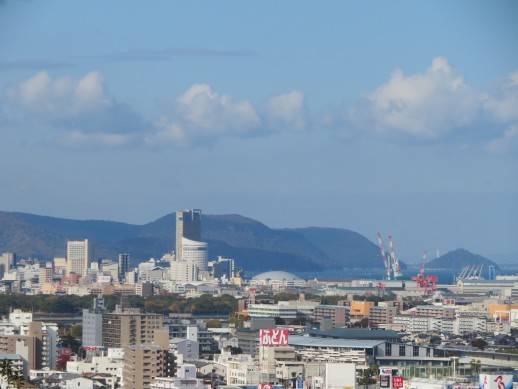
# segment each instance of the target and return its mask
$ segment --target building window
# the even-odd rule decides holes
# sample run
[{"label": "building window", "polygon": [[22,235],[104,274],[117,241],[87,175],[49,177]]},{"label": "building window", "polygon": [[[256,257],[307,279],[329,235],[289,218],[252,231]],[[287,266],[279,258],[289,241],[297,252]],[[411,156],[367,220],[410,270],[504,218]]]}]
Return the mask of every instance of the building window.
[{"label": "building window", "polygon": [[392,344],[388,343],[387,345],[386,343],[386,347],[385,354],[387,356],[392,356]]},{"label": "building window", "polygon": [[400,345],[399,348],[399,356],[405,356],[406,354],[406,346],[404,345]]},{"label": "building window", "polygon": [[419,346],[413,346],[413,355],[414,357],[418,357],[419,355],[419,350],[420,352],[419,348],[420,350]]}]

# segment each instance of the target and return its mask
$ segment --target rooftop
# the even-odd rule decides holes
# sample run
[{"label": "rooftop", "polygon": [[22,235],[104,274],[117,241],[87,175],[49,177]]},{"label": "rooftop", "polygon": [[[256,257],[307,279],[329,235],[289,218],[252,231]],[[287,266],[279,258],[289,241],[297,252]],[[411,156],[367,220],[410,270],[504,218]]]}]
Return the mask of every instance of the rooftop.
[{"label": "rooftop", "polygon": [[384,343],[383,341],[369,340],[347,339],[342,339],[324,338],[293,335],[288,336],[288,344],[291,346],[320,347],[339,348],[350,348],[367,349],[371,349],[379,345]]},{"label": "rooftop", "polygon": [[316,329],[312,329],[307,332],[311,336],[328,337],[332,338],[355,339],[368,339],[375,340],[396,339],[400,339],[401,337],[397,332],[392,330],[376,329],[368,328],[370,329],[360,329],[338,328],[334,328],[329,330],[323,331]]}]

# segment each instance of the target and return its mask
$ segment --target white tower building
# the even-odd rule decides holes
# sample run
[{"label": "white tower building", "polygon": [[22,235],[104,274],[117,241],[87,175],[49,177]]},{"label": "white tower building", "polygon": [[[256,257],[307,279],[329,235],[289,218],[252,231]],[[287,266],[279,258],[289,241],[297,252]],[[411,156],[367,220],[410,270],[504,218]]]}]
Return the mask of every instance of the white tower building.
[{"label": "white tower building", "polygon": [[72,272],[79,274],[83,277],[87,276],[87,272],[91,262],[94,260],[94,248],[93,243],[86,239],[82,241],[67,241],[67,276]]}]

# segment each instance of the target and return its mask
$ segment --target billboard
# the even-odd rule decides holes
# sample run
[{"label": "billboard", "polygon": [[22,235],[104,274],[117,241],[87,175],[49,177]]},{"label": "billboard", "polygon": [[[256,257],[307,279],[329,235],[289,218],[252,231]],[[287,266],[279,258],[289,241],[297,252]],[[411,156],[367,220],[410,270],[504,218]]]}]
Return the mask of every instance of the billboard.
[{"label": "billboard", "polygon": [[381,388],[391,388],[391,375],[386,375],[384,374],[379,376],[379,384]]},{"label": "billboard", "polygon": [[401,376],[395,376],[393,377],[392,378],[392,388],[397,388],[397,389],[405,387],[404,386],[404,378]]},{"label": "billboard", "polygon": [[288,346],[288,337],[289,331],[286,329],[260,329],[260,345],[269,347],[274,346]]},{"label": "billboard", "polygon": [[83,350],[88,351],[104,351],[105,349],[105,347],[103,346],[85,346],[84,345]]},{"label": "billboard", "polygon": [[97,276],[97,282],[101,284],[104,283],[110,283],[111,281],[111,276],[109,275],[99,275],[101,276]]},{"label": "billboard", "polygon": [[513,376],[510,374],[479,374],[479,381],[480,389],[513,389],[513,379],[512,381]]},{"label": "billboard", "polygon": [[352,363],[326,363],[325,389],[332,389],[349,387],[355,389],[356,387],[356,364]]}]

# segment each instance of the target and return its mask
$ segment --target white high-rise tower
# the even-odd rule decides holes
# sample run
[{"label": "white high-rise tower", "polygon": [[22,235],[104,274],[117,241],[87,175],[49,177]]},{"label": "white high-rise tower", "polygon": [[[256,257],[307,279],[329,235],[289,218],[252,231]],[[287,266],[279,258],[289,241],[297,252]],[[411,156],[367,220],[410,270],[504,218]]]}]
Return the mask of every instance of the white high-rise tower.
[{"label": "white high-rise tower", "polygon": [[93,243],[86,239],[82,241],[67,241],[67,275],[73,272],[82,276],[85,277],[91,262],[94,260],[94,247]]}]

